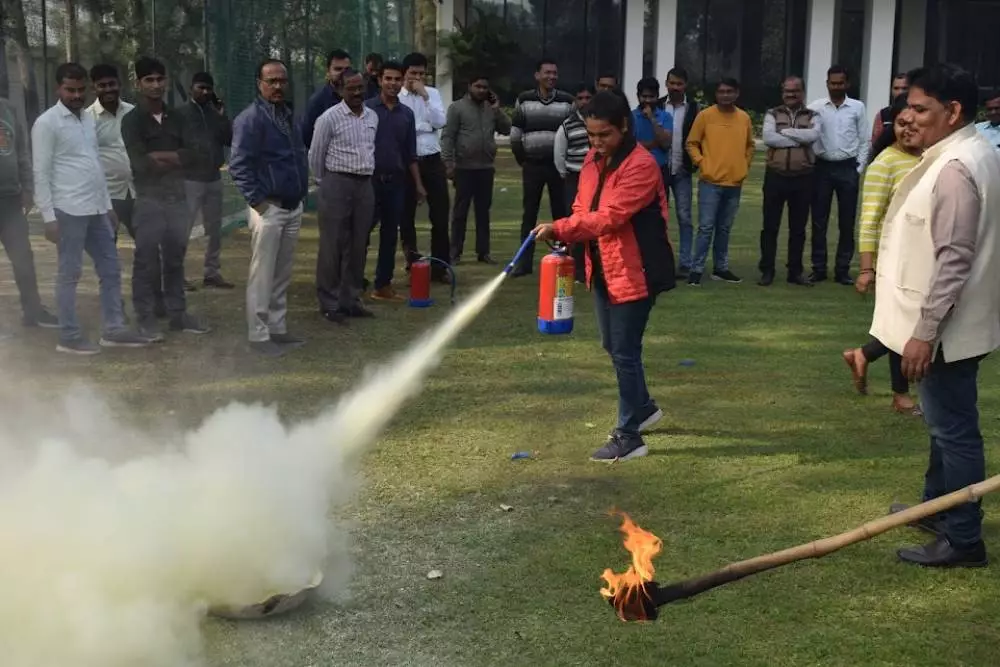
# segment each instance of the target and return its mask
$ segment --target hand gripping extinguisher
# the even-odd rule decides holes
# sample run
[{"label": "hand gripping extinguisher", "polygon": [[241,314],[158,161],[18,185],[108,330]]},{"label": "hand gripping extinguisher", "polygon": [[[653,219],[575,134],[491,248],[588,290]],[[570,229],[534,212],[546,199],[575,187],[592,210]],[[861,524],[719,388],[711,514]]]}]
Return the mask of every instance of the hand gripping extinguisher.
[{"label": "hand gripping extinguisher", "polygon": [[573,328],[573,290],[575,277],[574,260],[564,244],[550,244],[552,251],[541,260],[540,269],[539,296],[537,321],[539,332],[546,334],[570,334]]}]

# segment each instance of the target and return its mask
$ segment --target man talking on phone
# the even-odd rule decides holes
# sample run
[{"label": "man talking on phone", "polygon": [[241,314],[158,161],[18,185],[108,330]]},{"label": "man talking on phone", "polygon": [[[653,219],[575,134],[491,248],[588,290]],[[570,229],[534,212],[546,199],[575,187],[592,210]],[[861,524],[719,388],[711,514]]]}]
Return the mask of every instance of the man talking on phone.
[{"label": "man talking on phone", "polygon": [[468,93],[462,98],[450,105],[447,112],[447,121],[441,135],[442,153],[448,177],[454,182],[456,191],[452,219],[451,242],[451,258],[453,264],[458,262],[462,254],[466,235],[467,218],[470,206],[474,207],[476,227],[476,255],[479,262],[490,264],[495,263],[490,254],[490,212],[494,186],[496,147],[495,134],[509,135],[512,121],[503,111],[495,94],[491,91],[489,79],[484,74],[473,74],[469,79]]},{"label": "man talking on phone", "polygon": [[185,167],[185,192],[193,226],[198,214],[202,216],[204,232],[208,240],[205,252],[203,282],[204,287],[231,289],[235,286],[223,278],[220,269],[223,189],[220,170],[225,160],[225,147],[230,146],[232,138],[232,125],[228,117],[223,102],[214,93],[214,80],[208,72],[200,72],[193,75],[189,103],[179,108],[178,113],[182,120],[183,143],[193,151],[193,162]]},{"label": "man talking on phone", "polygon": [[671,113],[660,108],[660,90],[659,81],[654,77],[640,79],[637,85],[637,95],[639,103],[633,112],[634,131],[637,142],[651,152],[660,169],[665,189],[668,194],[671,180],[670,163],[670,154],[673,132],[673,118]]}]

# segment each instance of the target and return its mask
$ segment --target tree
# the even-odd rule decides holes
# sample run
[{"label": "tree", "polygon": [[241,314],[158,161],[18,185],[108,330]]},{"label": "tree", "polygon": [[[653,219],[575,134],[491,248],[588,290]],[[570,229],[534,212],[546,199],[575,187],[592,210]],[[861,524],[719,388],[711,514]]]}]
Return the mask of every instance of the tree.
[{"label": "tree", "polygon": [[495,91],[508,93],[511,83],[509,76],[512,65],[521,54],[520,43],[499,13],[474,7],[475,19],[452,31],[444,31],[439,37],[441,46],[447,49],[450,73],[455,81],[466,81],[472,76],[480,75],[488,77]]}]

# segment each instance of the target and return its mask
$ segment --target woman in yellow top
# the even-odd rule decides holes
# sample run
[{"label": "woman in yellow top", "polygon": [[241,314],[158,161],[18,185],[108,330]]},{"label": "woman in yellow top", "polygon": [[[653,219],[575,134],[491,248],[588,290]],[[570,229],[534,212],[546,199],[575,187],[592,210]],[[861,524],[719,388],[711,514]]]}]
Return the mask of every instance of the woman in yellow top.
[{"label": "woman in yellow top", "polygon": [[[858,293],[865,294],[874,287],[876,257],[885,215],[896,188],[905,175],[917,164],[920,158],[920,150],[907,146],[900,114],[907,105],[905,95],[899,95],[889,110],[894,132],[882,132],[873,144],[872,153],[873,158],[866,171],[862,191],[862,202],[858,245],[861,269],[855,285]],[[842,357],[851,371],[855,388],[862,394],[867,394],[867,370],[870,363],[888,353],[893,397],[892,406],[897,412],[916,415],[921,415],[920,409],[909,395],[909,385],[902,372],[900,355],[891,351],[873,337],[864,347],[845,350]]]}]

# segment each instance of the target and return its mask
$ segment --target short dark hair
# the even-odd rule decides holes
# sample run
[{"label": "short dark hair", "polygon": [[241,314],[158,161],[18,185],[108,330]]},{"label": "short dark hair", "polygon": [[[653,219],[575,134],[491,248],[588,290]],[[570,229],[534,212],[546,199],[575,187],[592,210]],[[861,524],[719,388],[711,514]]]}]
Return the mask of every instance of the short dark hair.
[{"label": "short dark hair", "polygon": [[632,113],[625,95],[619,90],[598,92],[582,112],[585,117],[603,120],[618,127],[625,126],[631,131]]},{"label": "short dark hair", "polygon": [[722,77],[718,82],[716,86],[716,90],[721,86],[727,86],[733,88],[738,91],[740,90],[740,82],[736,78],[732,77]]},{"label": "short dark hair", "polygon": [[658,80],[654,77],[644,77],[637,82],[636,92],[637,96],[646,91],[652,91],[658,98],[660,94],[660,85]]},{"label": "short dark hair", "polygon": [[111,64],[99,63],[92,67],[89,74],[91,81],[95,82],[102,79],[112,78],[120,80],[120,78],[117,67]]},{"label": "short dark hair", "polygon": [[135,61],[134,68],[136,79],[139,80],[151,75],[158,74],[162,76],[166,76],[166,67],[160,60],[150,57],[144,56]]},{"label": "short dark hair", "polygon": [[380,80],[386,70],[398,71],[401,75],[405,73],[405,69],[403,65],[397,61],[391,60],[382,63],[378,71],[378,76]]},{"label": "short dark hair", "polygon": [[207,72],[196,72],[192,77],[192,86],[199,83],[207,85],[211,87],[215,86],[214,78]]},{"label": "short dark hair", "polygon": [[417,52],[412,52],[405,56],[402,62],[403,73],[412,67],[428,67],[428,59],[424,54]]},{"label": "short dark hair", "polygon": [[383,61],[383,57],[380,53],[372,52],[367,55],[365,59],[364,64],[375,63],[380,65]]},{"label": "short dark hair", "polygon": [[588,83],[580,83],[572,89],[571,93],[575,96],[584,91],[588,92],[592,95],[596,94],[596,90],[594,86]]},{"label": "short dark hair", "polygon": [[280,65],[287,69],[287,67],[283,61],[279,59],[271,58],[267,58],[258,65],[256,77],[258,80],[262,80],[263,76],[263,70],[266,66],[274,64]]},{"label": "short dark hair", "polygon": [[337,48],[330,51],[327,56],[326,67],[328,70],[334,60],[345,60],[343,59],[351,60],[351,56],[346,50]]},{"label": "short dark hair", "polygon": [[682,79],[685,83],[688,82],[689,78],[687,71],[682,67],[673,67],[667,72],[667,77],[673,76],[676,78]]},{"label": "short dark hair", "polygon": [[55,71],[55,80],[57,84],[61,84],[66,80],[81,80],[86,81],[88,77],[87,72],[80,64],[73,62],[67,62],[59,65]]},{"label": "short dark hair", "polygon": [[615,80],[617,84],[619,76],[613,72],[605,71],[604,72],[600,72],[597,76],[595,80],[598,81],[608,78]]},{"label": "short dark hair", "polygon": [[481,80],[489,82],[490,78],[487,74],[477,72],[470,75],[467,80],[470,85],[475,82]]},{"label": "short dark hair", "polygon": [[905,72],[898,72],[894,74],[893,79],[894,81],[898,79],[908,79],[909,78],[907,73]]},{"label": "short dark hair", "polygon": [[550,57],[543,57],[537,61],[535,71],[540,72],[542,68],[546,65],[552,65],[558,67],[556,60]]},{"label": "short dark hair", "polygon": [[961,107],[963,119],[969,122],[974,121],[977,115],[979,92],[977,82],[972,74],[958,65],[951,63],[941,63],[930,66],[913,70],[908,73],[909,86],[923,90],[926,94],[942,103],[957,102]]},{"label": "short dark hair", "polygon": [[827,73],[827,77],[828,79],[831,75],[840,74],[844,75],[845,78],[849,80],[850,76],[847,68],[842,65],[838,64],[834,64],[828,68]]},{"label": "short dark hair", "polygon": [[984,103],[997,99],[1000,99],[1000,89],[995,89],[986,93],[984,99],[983,98]]}]

